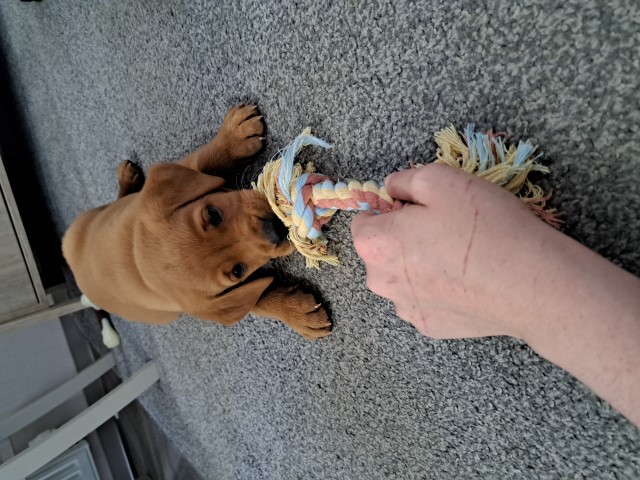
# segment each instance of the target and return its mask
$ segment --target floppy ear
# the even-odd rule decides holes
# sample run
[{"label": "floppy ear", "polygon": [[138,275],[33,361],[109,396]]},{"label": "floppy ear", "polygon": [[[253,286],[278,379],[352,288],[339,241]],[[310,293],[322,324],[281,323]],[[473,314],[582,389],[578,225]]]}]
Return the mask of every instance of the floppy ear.
[{"label": "floppy ear", "polygon": [[159,211],[168,215],[183,206],[194,200],[222,187],[224,183],[224,178],[208,175],[192,169],[175,164],[155,164],[149,169],[146,182],[141,192],[142,196],[147,200],[158,205]]},{"label": "floppy ear", "polygon": [[275,279],[272,277],[265,277],[251,281],[231,290],[216,298],[209,304],[207,312],[193,312],[197,317],[207,320],[213,320],[226,326],[236,323],[243,319],[254,307],[264,292]]}]

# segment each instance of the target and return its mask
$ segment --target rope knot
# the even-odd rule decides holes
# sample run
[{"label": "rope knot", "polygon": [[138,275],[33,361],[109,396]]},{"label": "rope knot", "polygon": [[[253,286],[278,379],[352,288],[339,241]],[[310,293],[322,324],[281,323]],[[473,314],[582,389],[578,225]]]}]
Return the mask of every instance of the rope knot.
[{"label": "rope knot", "polygon": [[279,152],[278,158],[267,163],[253,187],[265,195],[275,213],[289,230],[289,239],[306,258],[308,267],[318,267],[321,260],[336,265],[339,259],[327,253],[327,239],[321,229],[338,210],[357,211],[371,211],[377,214],[387,212],[401,207],[400,202],[393,202],[383,187],[372,181],[362,183],[355,181],[334,183],[328,176],[316,173],[312,163],[308,163],[304,170],[300,164],[295,162],[295,156],[303,146],[314,145],[326,148],[332,148],[329,144],[311,135],[311,131],[308,127],[289,145]]}]

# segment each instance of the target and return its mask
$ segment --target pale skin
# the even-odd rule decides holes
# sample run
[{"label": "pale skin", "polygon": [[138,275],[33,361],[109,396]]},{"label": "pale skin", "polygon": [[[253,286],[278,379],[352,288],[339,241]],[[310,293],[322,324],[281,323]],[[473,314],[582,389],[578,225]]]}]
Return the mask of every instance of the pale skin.
[{"label": "pale skin", "polygon": [[640,425],[640,279],[616,266],[534,216],[523,203],[510,193],[482,179],[447,166],[431,164],[422,168],[395,173],[386,179],[388,194],[407,203],[401,210],[381,215],[359,214],[352,222],[353,244],[366,265],[368,289],[394,302],[398,316],[414,325],[419,332],[433,338],[446,339],[506,335],[523,339],[540,355],[571,373],[635,424]]}]

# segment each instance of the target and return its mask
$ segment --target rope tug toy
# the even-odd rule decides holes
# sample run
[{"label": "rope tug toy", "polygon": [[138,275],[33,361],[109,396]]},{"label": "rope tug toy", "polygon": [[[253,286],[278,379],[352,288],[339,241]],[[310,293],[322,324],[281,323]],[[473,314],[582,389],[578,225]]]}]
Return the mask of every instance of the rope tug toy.
[{"label": "rope tug toy", "polygon": [[[274,212],[289,230],[289,238],[297,250],[306,257],[306,266],[318,268],[321,261],[335,265],[339,264],[338,257],[328,254],[327,239],[321,229],[338,210],[355,211],[370,211],[376,214],[387,213],[402,208],[403,203],[390,197],[383,186],[374,181],[360,182],[355,180],[334,183],[329,177],[315,172],[315,166],[309,161],[304,169],[300,163],[295,163],[295,157],[304,146],[312,145],[329,149],[331,145],[311,135],[311,128],[306,128],[293,142],[279,152],[279,158],[268,162],[256,182],[251,185],[266,196]],[[537,148],[528,142],[520,141],[517,147],[505,145],[502,139],[506,134],[489,131],[485,134],[475,132],[474,125],[469,124],[462,135],[452,126],[436,133],[435,138],[438,148],[435,162],[462,169],[503,187],[515,194],[537,215],[557,229],[561,223],[555,210],[546,209],[546,201],[552,196],[543,192],[542,188],[532,183],[528,177],[531,172],[536,171],[546,174],[550,170],[536,161],[543,153],[532,156]],[[423,166],[411,164],[411,168]]]}]

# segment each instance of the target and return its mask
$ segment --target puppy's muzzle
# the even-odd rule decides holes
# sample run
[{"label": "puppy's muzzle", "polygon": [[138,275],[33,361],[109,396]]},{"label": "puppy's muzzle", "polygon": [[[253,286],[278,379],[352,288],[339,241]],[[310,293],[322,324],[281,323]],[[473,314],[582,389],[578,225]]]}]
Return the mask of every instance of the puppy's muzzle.
[{"label": "puppy's muzzle", "polygon": [[286,239],[288,234],[288,230],[282,222],[275,215],[266,219],[262,219],[263,230],[267,239],[271,242],[276,245],[282,243]]}]

